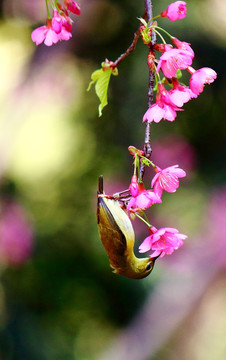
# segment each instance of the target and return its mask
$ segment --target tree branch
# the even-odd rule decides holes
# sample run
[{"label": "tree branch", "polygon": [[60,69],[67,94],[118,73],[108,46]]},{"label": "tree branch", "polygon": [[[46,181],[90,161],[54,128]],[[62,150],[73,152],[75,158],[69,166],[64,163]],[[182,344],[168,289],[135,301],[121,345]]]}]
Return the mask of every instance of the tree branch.
[{"label": "tree branch", "polygon": [[119,63],[133,51],[134,51],[136,44],[140,34],[140,30],[138,27],[138,29],[134,34],[134,38],[131,44],[125,52],[119,56],[119,57],[114,63],[113,61],[112,67],[117,67]]},{"label": "tree branch", "polygon": [[[144,151],[145,155],[148,159],[151,157],[152,151],[150,137],[150,124],[147,120],[146,123],[145,135],[144,144]],[[149,74],[148,95],[148,108],[152,105],[153,101],[153,97],[154,79],[154,74],[150,67],[149,68]],[[146,13],[147,23],[151,20],[153,16],[152,11],[152,0],[145,0],[145,15]],[[154,51],[153,46],[156,42],[156,36],[154,32],[153,31],[152,37],[152,41],[149,46],[149,53]],[[145,169],[145,165],[141,164],[140,170],[140,174],[141,180],[143,180]]]}]

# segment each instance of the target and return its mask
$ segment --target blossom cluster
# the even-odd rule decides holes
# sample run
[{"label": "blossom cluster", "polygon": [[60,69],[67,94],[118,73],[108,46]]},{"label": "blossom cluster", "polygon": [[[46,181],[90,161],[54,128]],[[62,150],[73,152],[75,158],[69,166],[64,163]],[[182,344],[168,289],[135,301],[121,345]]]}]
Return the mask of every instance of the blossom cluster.
[{"label": "blossom cluster", "polygon": [[[161,34],[161,39],[165,42],[155,44],[154,49],[162,53],[159,60],[156,60],[153,52],[150,52],[148,59],[148,65],[156,75],[157,89],[156,102],[150,106],[143,116],[143,121],[154,122],[158,123],[162,119],[170,121],[174,121],[177,115],[177,111],[182,111],[183,105],[193,98],[196,98],[204,90],[204,85],[212,83],[216,78],[217,74],[213,69],[206,67],[196,70],[191,66],[195,55],[193,50],[189,44],[174,37],[168,34],[172,43],[173,44],[167,44]],[[168,6],[167,10],[162,12],[160,16],[169,18],[171,21],[175,21],[179,19],[183,19],[186,15],[186,2],[182,1],[176,1]],[[141,33],[143,40],[145,33],[151,33],[156,30],[159,31],[163,30],[158,25],[156,21],[150,25],[143,21],[144,26],[141,26]],[[187,70],[191,75],[188,87],[180,83],[178,79],[181,77],[181,70]],[[163,80],[160,76],[160,69],[163,74]],[[170,90],[166,89],[165,85],[170,86]],[[147,44],[146,39],[143,43]]]},{"label": "blossom cluster", "polygon": [[[174,165],[164,169],[162,169],[143,156],[143,152],[131,146],[129,149],[130,153],[134,155],[135,159],[134,163],[136,171],[137,158],[140,162],[144,161],[147,162],[154,167],[153,168],[156,173],[151,182],[151,189],[146,190],[142,181],[138,180],[135,174],[132,177],[129,188],[131,197],[127,205],[127,210],[138,215],[139,213],[143,214],[143,211],[155,204],[162,202],[161,198],[164,191],[172,193],[178,189],[179,185],[179,178],[186,177],[186,172],[177,165]],[[145,223],[148,225],[148,230],[150,234],[139,247],[139,252],[145,252],[150,250],[154,250],[151,256],[154,257],[160,256],[161,257],[167,254],[172,254],[174,250],[179,248],[183,244],[183,240],[187,238],[187,236],[179,233],[179,231],[173,228],[162,228],[158,230],[150,224]]]},{"label": "blossom cluster", "polygon": [[[50,0],[46,1],[47,11],[48,17],[46,21],[46,25],[37,28],[33,31],[31,35],[32,41],[39,45],[44,41],[45,46],[50,46],[57,43],[58,41],[65,40],[69,40],[72,36],[72,24],[73,22],[69,15],[69,12],[73,13],[80,16],[80,6],[78,2],[73,0],[64,0],[64,6],[56,0],[53,4]],[[51,18],[49,11],[48,3],[52,7],[53,11],[53,15]]]},{"label": "blossom cluster", "polygon": [[[172,36],[163,29],[159,27],[155,19],[160,16],[166,17],[172,21],[176,21],[186,17],[186,2],[182,1],[176,1],[168,6],[167,10],[155,17],[148,23],[144,19],[140,19],[141,22],[140,31],[144,44],[150,45],[153,31],[160,36],[162,43],[156,43],[150,51],[148,57],[148,66],[155,75],[156,83],[155,90],[157,90],[156,99],[155,103],[150,106],[143,117],[143,121],[159,123],[163,119],[171,122],[175,120],[178,111],[182,111],[183,105],[193,98],[196,98],[203,91],[204,85],[212,83],[216,78],[217,74],[213,69],[206,67],[196,70],[191,66],[195,55],[193,50],[189,44]],[[177,249],[183,245],[183,242],[188,236],[179,233],[177,229],[167,227],[158,229],[149,223],[144,211],[154,204],[162,202],[161,198],[164,191],[172,193],[178,189],[179,185],[179,179],[186,176],[185,171],[178,166],[180,165],[175,165],[162,169],[146,158],[144,152],[131,146],[129,150],[134,157],[134,173],[129,187],[131,198],[127,205],[127,210],[136,215],[145,222],[148,227],[149,236],[147,236],[138,249],[141,253],[153,250],[152,257],[164,256],[166,254],[170,255]],[[145,167],[151,165],[156,173],[151,182],[151,188],[146,190],[140,176],[139,167],[142,162]],[[187,70],[191,75],[188,87],[178,81],[182,75],[182,70]],[[167,44],[160,32],[162,31],[169,36],[172,44]],[[156,58],[154,50],[162,53],[158,61]],[[140,179],[137,179],[136,173],[138,173]],[[160,70],[163,75],[161,79]]]}]

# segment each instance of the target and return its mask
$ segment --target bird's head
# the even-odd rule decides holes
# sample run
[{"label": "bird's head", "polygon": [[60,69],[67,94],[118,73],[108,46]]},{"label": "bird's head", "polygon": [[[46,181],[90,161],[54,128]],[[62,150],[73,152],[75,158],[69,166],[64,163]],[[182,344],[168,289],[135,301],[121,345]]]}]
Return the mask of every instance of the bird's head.
[{"label": "bird's head", "polygon": [[130,258],[126,267],[122,269],[120,268],[114,270],[114,272],[122,276],[124,276],[135,279],[141,279],[146,277],[150,274],[153,269],[156,258],[149,258],[151,257],[145,258],[138,258],[134,255],[133,254],[133,259]]}]

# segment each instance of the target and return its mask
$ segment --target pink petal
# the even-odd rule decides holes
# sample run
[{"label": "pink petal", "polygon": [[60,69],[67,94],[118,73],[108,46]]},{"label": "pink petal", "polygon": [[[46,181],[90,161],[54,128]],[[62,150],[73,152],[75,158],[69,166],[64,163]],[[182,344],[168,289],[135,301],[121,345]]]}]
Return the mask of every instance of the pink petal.
[{"label": "pink petal", "polygon": [[165,110],[156,103],[155,103],[147,110],[143,117],[143,122],[147,120],[149,123],[153,121],[157,123],[163,118],[165,111]]},{"label": "pink petal", "polygon": [[189,89],[182,91],[181,91],[177,89],[173,89],[169,91],[169,95],[170,99],[176,106],[181,107],[192,98],[191,93],[192,92],[186,91],[191,89]]},{"label": "pink petal", "polygon": [[182,19],[186,17],[186,10],[187,12],[186,6],[186,2],[182,1],[176,1],[168,6],[166,13],[167,13],[166,15],[171,21],[175,21],[179,19]]},{"label": "pink petal", "polygon": [[131,180],[130,187],[129,185],[130,192],[133,197],[136,197],[138,195],[139,191],[138,183],[137,180],[137,176],[135,175],[133,175]]},{"label": "pink petal", "polygon": [[146,238],[145,239],[139,247],[139,252],[142,253],[149,251],[151,248],[152,243],[151,238],[151,236],[149,236]]},{"label": "pink petal", "polygon": [[62,28],[62,19],[58,14],[57,16],[58,12],[57,15],[56,13],[52,20],[52,28],[55,33],[58,34],[61,32]]},{"label": "pink petal", "polygon": [[136,208],[136,198],[132,197],[129,202],[127,206],[127,210],[129,210],[131,208]]},{"label": "pink petal", "polygon": [[57,43],[59,39],[57,34],[50,28],[49,28],[47,33],[46,36],[44,43],[47,46],[53,46],[51,45]]},{"label": "pink petal", "polygon": [[158,179],[160,175],[159,171],[153,178],[151,183],[151,187],[153,187],[155,183]]},{"label": "pink petal", "polygon": [[189,51],[192,57],[193,58],[194,58],[194,54],[195,56],[193,49],[191,48],[189,43],[181,41],[178,39],[174,37],[172,38],[171,39],[171,40],[178,49],[180,49],[184,50]]},{"label": "pink petal", "polygon": [[179,232],[177,229],[169,227],[166,227],[162,229],[166,232],[169,232],[173,234],[178,234]]},{"label": "pink petal", "polygon": [[44,40],[46,36],[47,30],[48,32],[48,28],[46,26],[42,26],[40,27],[39,27],[33,31],[31,35],[32,41],[36,43],[36,45],[37,45],[41,44]]},{"label": "pink petal", "polygon": [[162,251],[157,250],[155,251],[151,254],[151,257],[156,257],[160,255],[160,258],[164,256],[166,254]]},{"label": "pink petal", "polygon": [[158,231],[153,234],[152,235],[152,242],[154,242],[158,241],[161,237],[161,236],[165,234],[165,228],[160,228]]},{"label": "pink petal", "polygon": [[137,196],[136,201],[136,206],[141,209],[145,209],[151,206],[152,205],[152,201],[143,193],[141,193],[141,194]]},{"label": "pink petal", "polygon": [[182,169],[177,166],[179,165],[175,165],[167,168],[168,172],[169,172],[175,175],[179,178],[181,177],[185,177],[186,176],[186,172]]},{"label": "pink petal", "polygon": [[176,190],[179,186],[179,181],[177,177],[167,174],[169,175],[162,175],[160,178],[159,183],[162,188],[163,189],[168,192],[175,192]]},{"label": "pink petal", "polygon": [[63,25],[62,30],[59,35],[59,40],[65,40],[65,41],[69,40],[72,36],[71,32],[67,31],[64,27]]},{"label": "pink petal", "polygon": [[216,79],[217,75],[215,71],[213,69],[209,68],[201,68],[193,73],[190,79],[190,87],[193,93],[194,93],[197,95],[198,95],[202,92],[204,88],[204,84],[208,83],[209,84],[211,83]]},{"label": "pink petal", "polygon": [[80,10],[80,6],[78,2],[76,1],[70,0],[66,0],[64,1],[65,5],[69,11],[77,15],[80,15],[81,11]]},{"label": "pink petal", "polygon": [[164,117],[163,118],[169,121],[174,121],[177,115],[177,114],[174,108],[168,105],[165,105],[164,110],[165,110],[164,115]]},{"label": "pink petal", "polygon": [[190,51],[188,51],[180,49],[169,49],[162,54],[160,58],[161,64],[161,68],[165,76],[169,78],[174,77],[176,76],[177,70],[178,69],[187,69],[188,66],[192,64],[192,58],[193,58]]},{"label": "pink petal", "polygon": [[162,61],[161,64],[161,68],[163,73],[167,78],[176,77],[177,70],[178,68],[176,62],[173,60],[169,60],[171,61]]},{"label": "pink petal", "polygon": [[161,198],[163,192],[163,188],[160,186],[159,182],[157,182],[154,187],[154,191],[156,194],[157,195]]}]

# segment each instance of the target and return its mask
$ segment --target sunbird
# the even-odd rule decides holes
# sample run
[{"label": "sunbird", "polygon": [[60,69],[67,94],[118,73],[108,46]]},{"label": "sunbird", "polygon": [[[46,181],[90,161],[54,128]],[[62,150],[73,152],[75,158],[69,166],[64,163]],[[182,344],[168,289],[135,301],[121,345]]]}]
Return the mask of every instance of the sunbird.
[{"label": "sunbird", "polygon": [[113,269],[113,272],[122,276],[134,279],[142,279],[149,275],[153,269],[156,258],[147,257],[145,258],[137,258],[134,253],[135,236],[132,224],[127,214],[121,207],[118,201],[113,198],[104,195],[103,186],[103,176],[99,176],[99,188],[97,194],[97,220],[100,237],[109,259],[110,265]]}]

